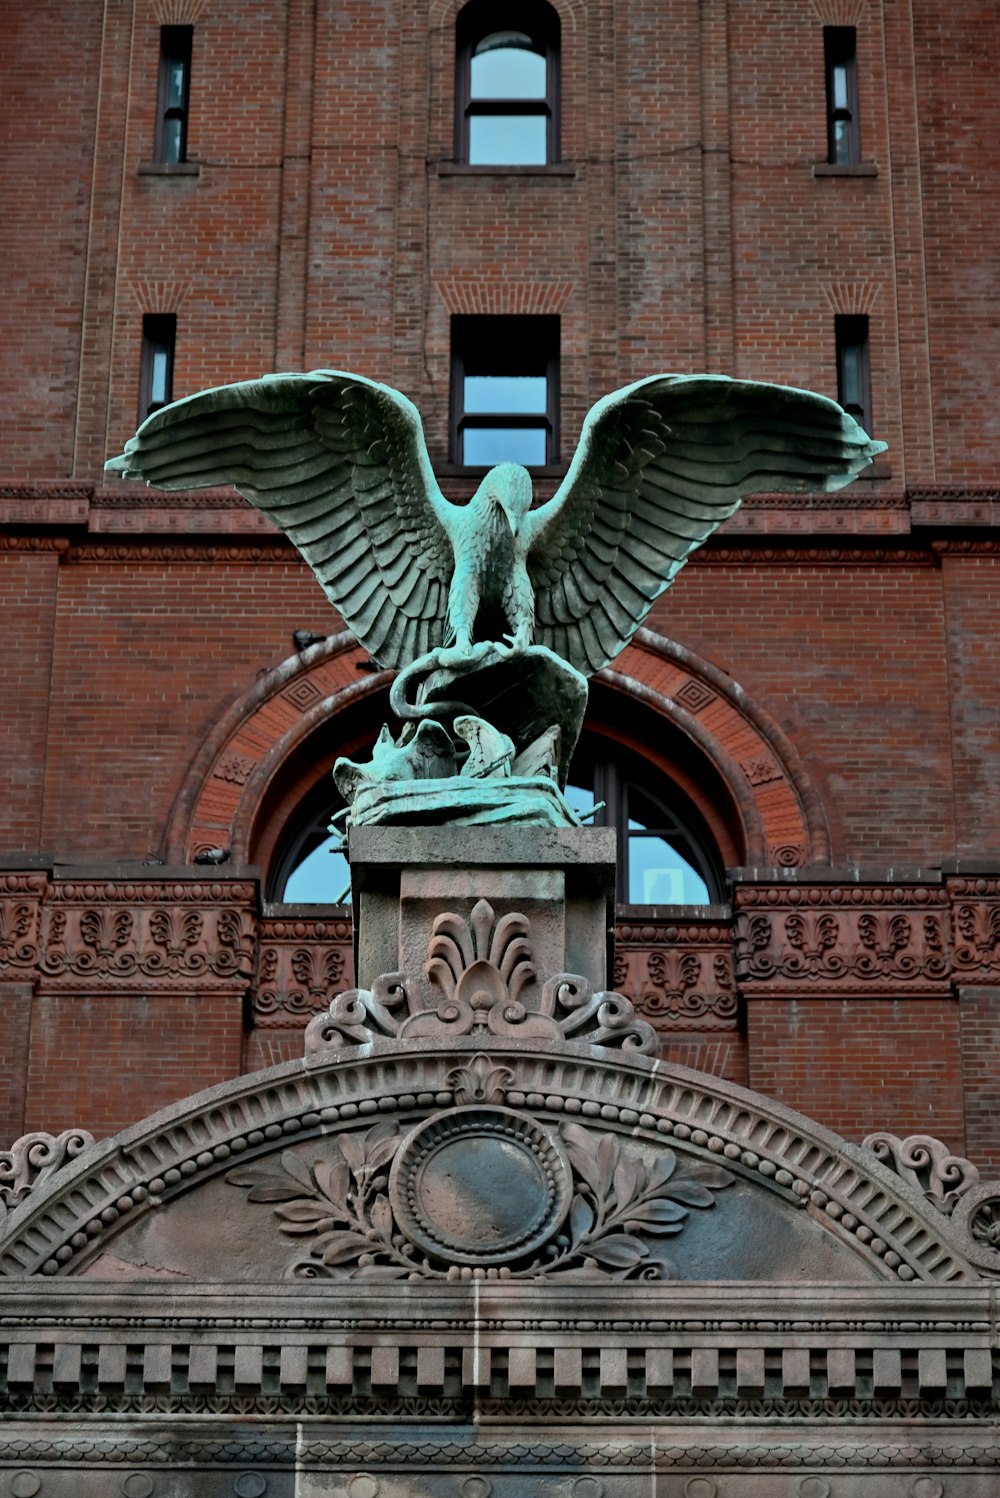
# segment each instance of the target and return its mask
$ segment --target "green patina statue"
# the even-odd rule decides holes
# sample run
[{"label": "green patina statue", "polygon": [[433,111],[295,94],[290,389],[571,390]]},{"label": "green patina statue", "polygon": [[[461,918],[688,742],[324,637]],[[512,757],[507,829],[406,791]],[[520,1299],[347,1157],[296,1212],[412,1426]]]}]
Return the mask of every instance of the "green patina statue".
[{"label": "green patina statue", "polygon": [[567,474],[551,499],[534,509],[528,470],[507,462],[489,471],[467,506],[444,497],[432,472],[418,411],[405,395],[359,376],[330,370],[232,384],[180,400],[149,417],[107,469],[167,490],[232,484],[291,538],[346,621],[379,665],[399,671],[389,700],[404,726],[398,743],[384,730],[369,765],[339,761],[334,774],[357,822],[577,824],[561,792],[586,705],[586,679],[616,658],[687,559],[751,492],[830,491],[846,485],[883,450],[834,401],[803,390],[718,376],[661,375],[637,382],[603,398],[590,410]]}]

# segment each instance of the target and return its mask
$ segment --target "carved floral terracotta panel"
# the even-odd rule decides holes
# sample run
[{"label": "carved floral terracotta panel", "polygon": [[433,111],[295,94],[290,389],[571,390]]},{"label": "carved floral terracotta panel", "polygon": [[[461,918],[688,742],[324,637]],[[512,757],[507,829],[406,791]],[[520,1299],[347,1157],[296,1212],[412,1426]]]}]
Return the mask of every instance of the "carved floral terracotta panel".
[{"label": "carved floral terracotta panel", "polygon": [[737,973],[748,994],[847,992],[944,995],[949,991],[951,971],[946,893],[940,888],[873,886],[791,886],[744,888],[736,890]]}]

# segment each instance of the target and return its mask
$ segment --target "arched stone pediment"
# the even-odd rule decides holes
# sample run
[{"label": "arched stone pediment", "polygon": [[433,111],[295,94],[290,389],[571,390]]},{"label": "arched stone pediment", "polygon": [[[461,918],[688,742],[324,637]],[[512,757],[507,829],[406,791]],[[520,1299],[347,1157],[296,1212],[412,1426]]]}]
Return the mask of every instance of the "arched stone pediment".
[{"label": "arched stone pediment", "polygon": [[593,1045],[498,1039],[481,1033],[445,1043],[382,1039],[347,1049],[321,1045],[311,1056],[190,1097],[106,1141],[90,1145],[39,1184],[9,1215],[0,1245],[2,1275],[221,1281],[234,1285],[302,1278],[367,1283],[485,1279],[521,1284],[616,1284],[663,1279],[778,1283],[967,1282],[978,1278],[973,1239],[870,1151],[857,1148],[790,1110],[718,1078],[663,1065],[649,1056]]}]

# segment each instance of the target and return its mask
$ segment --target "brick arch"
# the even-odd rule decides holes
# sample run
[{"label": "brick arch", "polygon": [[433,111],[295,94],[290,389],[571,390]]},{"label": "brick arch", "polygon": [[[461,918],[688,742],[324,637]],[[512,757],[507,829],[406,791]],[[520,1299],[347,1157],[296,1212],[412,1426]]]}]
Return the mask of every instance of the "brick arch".
[{"label": "brick arch", "polygon": [[229,847],[234,863],[250,862],[255,815],[268,789],[284,765],[313,733],[358,699],[384,690],[390,679],[388,672],[359,672],[370,656],[346,630],[265,673],[258,682],[223,713],[196,756],[172,810],[165,840],[167,861],[189,862],[197,853],[216,846]]},{"label": "brick arch", "polygon": [[742,826],[743,858],[747,864],[786,867],[830,863],[831,843],[823,803],[795,749],[779,725],[726,674],[681,645],[642,628],[601,679],[644,702],[680,729],[730,791]]},{"label": "brick arch", "polygon": [[[445,29],[453,25],[458,14],[469,0],[432,0],[428,10],[428,25],[431,30]],[[586,13],[584,0],[546,0],[557,14],[562,27],[572,31],[582,22]]]},{"label": "brick arch", "polygon": [[[684,647],[643,629],[599,681],[667,722],[690,746],[692,760],[726,788],[736,824],[723,841],[729,858],[749,864],[789,867],[830,862],[830,840],[822,803],[793,747],[778,725],[726,675]],[[175,803],[165,840],[167,860],[182,862],[213,846],[229,847],[235,864],[253,861],[260,808],[297,761],[301,764],[308,741],[331,724],[346,708],[386,690],[390,674],[358,670],[369,659],[352,634],[343,632],[272,669],[221,716],[196,758]]]}]

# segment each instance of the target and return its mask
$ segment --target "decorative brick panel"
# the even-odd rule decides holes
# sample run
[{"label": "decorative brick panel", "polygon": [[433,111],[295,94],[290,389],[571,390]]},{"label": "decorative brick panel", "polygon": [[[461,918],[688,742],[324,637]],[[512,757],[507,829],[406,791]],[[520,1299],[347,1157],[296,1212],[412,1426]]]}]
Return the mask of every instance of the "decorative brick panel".
[{"label": "decorative brick panel", "polygon": [[747,995],[786,994],[802,997],[852,994],[899,996],[940,995],[950,992],[950,965],[947,894],[940,887],[835,886],[740,887],[736,893],[737,971]]}]

